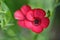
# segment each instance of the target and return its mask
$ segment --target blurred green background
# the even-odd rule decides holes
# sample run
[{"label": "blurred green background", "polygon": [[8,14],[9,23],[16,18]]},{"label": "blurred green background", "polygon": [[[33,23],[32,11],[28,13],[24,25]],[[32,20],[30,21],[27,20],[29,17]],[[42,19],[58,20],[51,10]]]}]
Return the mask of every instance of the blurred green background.
[{"label": "blurred green background", "polygon": [[[0,40],[60,40],[60,30],[59,32],[60,28],[60,0],[0,0]],[[17,24],[17,20],[14,19],[14,13],[18,8],[19,10],[22,5],[27,5],[27,4],[31,6],[31,8],[41,8],[45,10],[47,14],[48,16],[48,13],[47,12],[50,11],[50,15],[49,20],[50,18],[50,24],[48,28],[47,28],[34,39],[34,38],[36,35],[36,34],[29,30],[24,28],[19,27]]]}]

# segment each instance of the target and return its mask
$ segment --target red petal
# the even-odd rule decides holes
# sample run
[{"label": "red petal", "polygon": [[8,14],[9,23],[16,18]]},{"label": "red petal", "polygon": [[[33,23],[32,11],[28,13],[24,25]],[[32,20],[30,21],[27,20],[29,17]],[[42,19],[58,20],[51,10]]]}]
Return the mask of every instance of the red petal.
[{"label": "red petal", "polygon": [[34,19],[33,15],[33,11],[32,10],[28,12],[26,16],[28,20],[33,21]]},{"label": "red petal", "polygon": [[32,29],[32,23],[29,21],[25,20],[25,25],[28,29]]},{"label": "red petal", "polygon": [[17,21],[18,25],[24,28],[26,28],[25,25],[24,21],[18,21],[18,23]]},{"label": "red petal", "polygon": [[40,24],[43,28],[47,28],[49,24],[50,21],[49,20],[47,17],[41,19],[41,24]]},{"label": "red petal", "polygon": [[26,5],[25,5],[21,7],[21,11],[22,11],[25,16],[26,14],[29,10],[31,10],[30,6]]},{"label": "red petal", "polygon": [[20,20],[24,20],[24,17],[21,11],[19,10],[17,10],[14,14],[15,19]]},{"label": "red petal", "polygon": [[33,23],[29,21],[25,21],[25,24],[27,28],[32,30],[33,32],[38,33],[42,32],[43,30],[43,29],[39,24],[38,26],[34,25],[33,24]]},{"label": "red petal", "polygon": [[45,16],[46,14],[44,10],[40,9],[36,9],[32,10],[34,11],[34,16],[36,17],[40,17],[41,18]]},{"label": "red petal", "polygon": [[41,27],[36,26],[32,28],[32,31],[36,33],[41,33],[43,30],[44,29],[40,26]]}]

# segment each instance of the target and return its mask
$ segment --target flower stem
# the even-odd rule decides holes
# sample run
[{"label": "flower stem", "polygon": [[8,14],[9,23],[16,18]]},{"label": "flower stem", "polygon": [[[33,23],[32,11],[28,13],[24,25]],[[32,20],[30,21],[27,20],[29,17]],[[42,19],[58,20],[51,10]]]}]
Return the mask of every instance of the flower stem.
[{"label": "flower stem", "polygon": [[38,35],[37,33],[34,37],[34,40],[37,40]]}]

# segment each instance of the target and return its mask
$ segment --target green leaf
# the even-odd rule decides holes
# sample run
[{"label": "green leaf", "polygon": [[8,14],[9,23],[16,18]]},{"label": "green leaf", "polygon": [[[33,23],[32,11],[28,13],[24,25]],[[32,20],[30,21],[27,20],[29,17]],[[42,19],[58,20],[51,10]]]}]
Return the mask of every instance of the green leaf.
[{"label": "green leaf", "polygon": [[11,25],[10,20],[12,20],[11,12],[10,11],[6,4],[2,1],[1,0],[1,5],[0,16],[0,22],[2,23],[0,23],[2,30],[5,30],[10,26],[8,25],[12,26],[14,24],[12,23]]},{"label": "green leaf", "polygon": [[14,10],[20,9],[21,6],[25,4],[27,4],[27,0],[6,0],[3,2],[5,2],[12,13],[12,14],[16,11]]},{"label": "green leaf", "polygon": [[8,29],[7,31],[6,29],[6,33],[9,34],[7,35],[12,37],[16,36],[15,32],[11,29]]},{"label": "green leaf", "polygon": [[1,2],[1,6],[3,11],[8,11],[9,10],[6,4],[2,1]]}]

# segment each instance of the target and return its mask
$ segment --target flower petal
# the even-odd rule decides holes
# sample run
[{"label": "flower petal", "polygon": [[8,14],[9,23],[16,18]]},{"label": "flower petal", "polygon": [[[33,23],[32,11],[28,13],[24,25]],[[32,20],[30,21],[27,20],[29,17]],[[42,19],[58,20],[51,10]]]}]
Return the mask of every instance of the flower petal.
[{"label": "flower petal", "polygon": [[49,20],[47,17],[45,17],[41,19],[41,24],[40,24],[43,28],[47,28],[49,24],[50,21]]},{"label": "flower petal", "polygon": [[26,16],[28,20],[33,21],[34,19],[33,15],[33,11],[32,10],[28,12]]},{"label": "flower petal", "polygon": [[25,25],[28,29],[32,29],[32,23],[30,21],[26,20],[25,21]]},{"label": "flower petal", "polygon": [[29,10],[31,10],[30,6],[26,5],[25,5],[21,7],[21,11],[22,11],[25,16],[26,14]]},{"label": "flower petal", "polygon": [[16,23],[18,23],[18,25],[24,28],[26,28],[24,21],[20,21],[20,20]]},{"label": "flower petal", "polygon": [[26,21],[25,22],[25,26],[29,29],[36,33],[39,33],[43,31],[43,28],[39,25],[37,26],[32,23],[34,22]]},{"label": "flower petal", "polygon": [[36,17],[40,17],[41,18],[45,16],[46,14],[44,10],[42,9],[36,9],[32,10],[34,11],[34,16]]},{"label": "flower petal", "polygon": [[32,28],[32,31],[36,33],[41,33],[43,30],[44,29],[40,26],[41,27],[36,26]]},{"label": "flower petal", "polygon": [[20,20],[24,20],[24,18],[25,18],[20,10],[17,10],[14,14],[15,19]]}]

